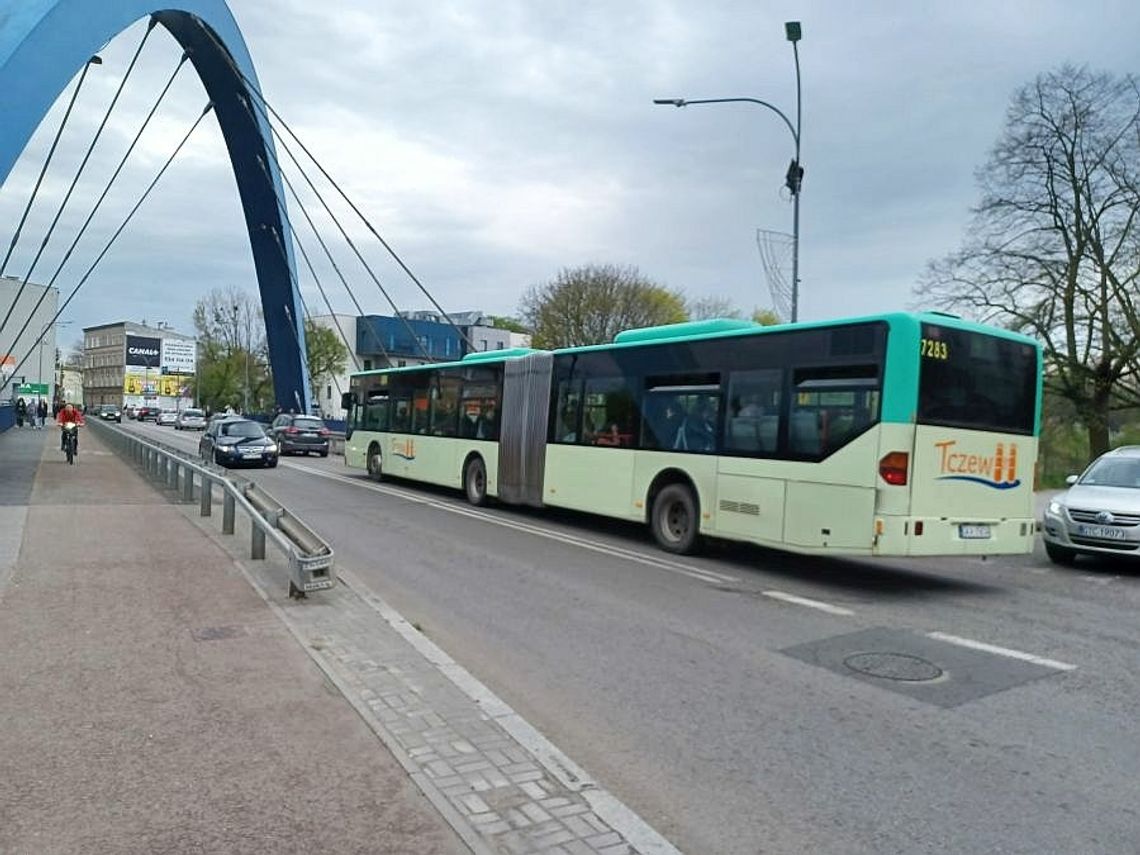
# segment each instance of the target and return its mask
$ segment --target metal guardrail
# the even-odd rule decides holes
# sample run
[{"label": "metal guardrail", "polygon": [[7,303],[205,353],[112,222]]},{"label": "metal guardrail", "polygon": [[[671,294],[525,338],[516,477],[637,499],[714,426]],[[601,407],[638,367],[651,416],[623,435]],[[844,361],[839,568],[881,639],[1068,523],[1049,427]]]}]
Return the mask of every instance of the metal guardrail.
[{"label": "metal guardrail", "polygon": [[251,522],[250,558],[255,560],[264,559],[267,538],[287,557],[290,569],[290,596],[303,597],[309,592],[332,588],[335,583],[334,553],[331,547],[307,526],[257,485],[243,479],[239,481],[213,469],[182,450],[143,438],[131,432],[89,418],[88,425],[96,425],[102,438],[153,481],[179,493],[184,502],[191,503],[198,498],[200,516],[212,516],[215,488],[220,489],[222,502],[222,534],[234,535],[236,510],[240,508],[248,514]]}]

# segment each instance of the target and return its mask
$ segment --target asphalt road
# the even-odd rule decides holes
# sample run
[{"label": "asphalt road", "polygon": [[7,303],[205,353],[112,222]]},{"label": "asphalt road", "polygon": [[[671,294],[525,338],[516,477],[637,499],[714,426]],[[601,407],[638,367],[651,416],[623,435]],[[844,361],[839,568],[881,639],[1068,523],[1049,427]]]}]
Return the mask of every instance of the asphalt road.
[{"label": "asphalt road", "polygon": [[[506,508],[473,509],[451,492],[405,483],[374,484],[332,458],[284,458],[280,468],[247,473],[332,542],[340,563],[350,568],[642,817],[687,853],[868,853],[1127,853],[1140,851],[1140,723],[1140,568],[1124,563],[1082,561],[1074,568],[1052,567],[1041,550],[1025,558],[864,561],[809,558],[714,542],[702,556],[676,559],[657,551],[642,528],[579,514]],[[195,449],[198,435],[131,423],[124,427]]]}]

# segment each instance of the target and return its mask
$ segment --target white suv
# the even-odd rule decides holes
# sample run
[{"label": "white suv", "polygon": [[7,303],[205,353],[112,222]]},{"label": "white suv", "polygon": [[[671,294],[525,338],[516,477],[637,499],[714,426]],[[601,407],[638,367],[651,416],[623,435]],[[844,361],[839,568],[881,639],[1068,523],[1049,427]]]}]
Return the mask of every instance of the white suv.
[{"label": "white suv", "polygon": [[1108,452],[1098,458],[1079,476],[1068,476],[1069,489],[1051,500],[1044,514],[1043,525],[1043,538],[1046,551],[1052,562],[1070,565],[1078,554],[1093,554],[1140,558],[1140,446],[1124,446]]},{"label": "white suv", "polygon": [[162,409],[159,413],[156,419],[156,424],[160,426],[166,425],[171,426],[175,425],[177,420],[177,412],[172,409]]}]

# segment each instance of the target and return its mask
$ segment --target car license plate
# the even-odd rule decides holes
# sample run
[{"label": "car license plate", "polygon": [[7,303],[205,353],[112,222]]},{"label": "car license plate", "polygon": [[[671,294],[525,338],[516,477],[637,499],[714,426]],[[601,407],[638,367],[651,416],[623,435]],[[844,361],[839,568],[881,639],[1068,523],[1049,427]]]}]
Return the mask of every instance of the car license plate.
[{"label": "car license plate", "polygon": [[1110,526],[1095,526],[1079,525],[1077,534],[1086,537],[1113,540],[1125,540],[1125,533],[1123,529]]},{"label": "car license plate", "polygon": [[991,536],[991,529],[989,525],[985,524],[959,524],[959,537],[962,539],[989,539]]},{"label": "car license plate", "polygon": [[261,452],[247,452],[242,455],[243,459],[261,459]]}]

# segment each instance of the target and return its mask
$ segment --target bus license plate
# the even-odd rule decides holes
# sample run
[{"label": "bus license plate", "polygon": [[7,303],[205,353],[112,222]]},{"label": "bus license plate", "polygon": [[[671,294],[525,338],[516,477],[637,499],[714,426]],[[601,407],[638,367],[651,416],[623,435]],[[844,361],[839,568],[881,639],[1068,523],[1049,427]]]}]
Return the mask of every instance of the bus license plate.
[{"label": "bus license plate", "polygon": [[989,525],[981,524],[959,524],[959,535],[961,539],[989,539],[991,535],[991,530]]},{"label": "bus license plate", "polygon": [[1125,533],[1123,529],[1110,526],[1092,526],[1080,525],[1078,528],[1078,534],[1085,537],[1096,538],[1111,540],[1121,540],[1125,539]]}]

